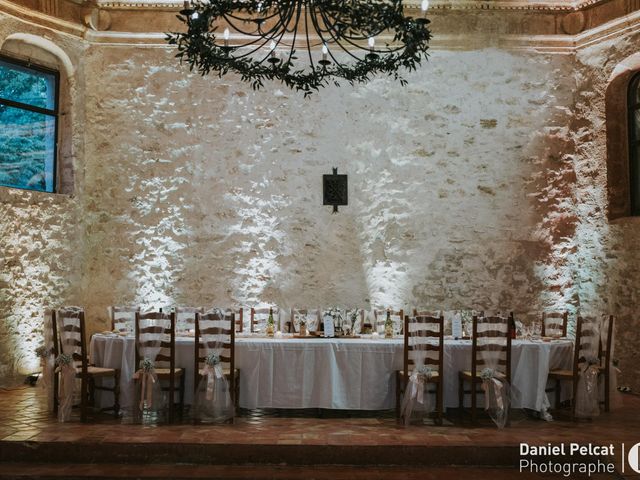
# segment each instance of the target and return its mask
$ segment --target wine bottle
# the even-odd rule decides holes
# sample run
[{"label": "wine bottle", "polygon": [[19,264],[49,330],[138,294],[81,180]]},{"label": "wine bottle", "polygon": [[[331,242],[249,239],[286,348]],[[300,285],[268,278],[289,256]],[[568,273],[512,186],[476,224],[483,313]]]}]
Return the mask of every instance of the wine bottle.
[{"label": "wine bottle", "polygon": [[270,307],[269,312],[269,316],[267,322],[267,332],[266,332],[268,336],[273,336],[274,334],[274,323],[273,312],[273,308]]},{"label": "wine bottle", "polygon": [[384,324],[385,330],[385,338],[392,338],[394,333],[393,328],[393,323],[391,318],[391,314],[390,310],[387,310],[386,315],[385,326]]}]

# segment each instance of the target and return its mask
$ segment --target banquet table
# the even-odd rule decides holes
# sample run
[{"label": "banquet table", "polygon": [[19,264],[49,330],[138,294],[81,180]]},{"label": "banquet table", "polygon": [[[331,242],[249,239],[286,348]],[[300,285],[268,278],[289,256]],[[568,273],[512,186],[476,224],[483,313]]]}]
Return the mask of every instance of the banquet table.
[{"label": "banquet table", "polygon": [[[309,338],[269,338],[257,336],[235,337],[235,365],[240,371],[240,407],[252,409],[261,408],[314,408],[364,410],[379,410],[395,408],[395,371],[403,368],[403,338]],[[512,403],[513,407],[544,411],[549,405],[545,389],[549,369],[570,368],[572,359],[572,341],[564,339],[550,341],[534,340],[513,340],[512,345]],[[126,407],[133,405],[134,337],[97,334],[91,338],[90,361],[97,366],[121,369],[121,406]],[[458,371],[471,369],[471,340],[446,339],[444,345],[444,407],[458,407]],[[194,337],[176,337],[176,366],[186,369],[185,395],[187,404],[191,403],[193,396],[193,377]],[[110,400],[104,393],[104,403]]]}]

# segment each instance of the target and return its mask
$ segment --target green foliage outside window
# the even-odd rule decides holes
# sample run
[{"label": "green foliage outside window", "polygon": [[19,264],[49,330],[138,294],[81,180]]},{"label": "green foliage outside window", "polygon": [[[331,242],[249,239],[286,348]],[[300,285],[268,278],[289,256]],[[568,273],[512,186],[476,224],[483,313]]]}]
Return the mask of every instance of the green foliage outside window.
[{"label": "green foliage outside window", "polygon": [[56,145],[57,99],[56,93],[57,85],[57,75],[53,72],[44,71],[0,58],[0,185],[21,188],[52,192],[54,188]]}]

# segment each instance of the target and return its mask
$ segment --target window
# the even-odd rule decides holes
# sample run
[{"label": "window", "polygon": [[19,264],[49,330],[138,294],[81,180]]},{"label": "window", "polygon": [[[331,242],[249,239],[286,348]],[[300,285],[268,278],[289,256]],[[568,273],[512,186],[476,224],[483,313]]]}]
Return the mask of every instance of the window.
[{"label": "window", "polygon": [[631,196],[631,215],[640,216],[640,73],[636,73],[629,83],[628,102],[629,124],[628,123],[629,141],[630,188]]},{"label": "window", "polygon": [[51,192],[55,191],[55,183],[58,119],[58,94],[59,74],[55,71],[30,65],[26,63],[0,55],[0,185],[19,188]]}]

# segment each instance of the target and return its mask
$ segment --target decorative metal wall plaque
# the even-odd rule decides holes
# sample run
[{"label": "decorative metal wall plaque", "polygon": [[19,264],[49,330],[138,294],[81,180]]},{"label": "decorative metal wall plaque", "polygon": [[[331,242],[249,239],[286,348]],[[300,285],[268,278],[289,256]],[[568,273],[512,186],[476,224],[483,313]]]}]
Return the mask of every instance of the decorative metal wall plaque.
[{"label": "decorative metal wall plaque", "polygon": [[337,174],[338,169],[333,167],[333,174],[327,174],[323,175],[323,205],[329,205],[333,206],[333,213],[338,213],[338,206],[343,206],[348,205],[348,182],[346,174]]}]

